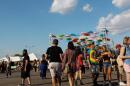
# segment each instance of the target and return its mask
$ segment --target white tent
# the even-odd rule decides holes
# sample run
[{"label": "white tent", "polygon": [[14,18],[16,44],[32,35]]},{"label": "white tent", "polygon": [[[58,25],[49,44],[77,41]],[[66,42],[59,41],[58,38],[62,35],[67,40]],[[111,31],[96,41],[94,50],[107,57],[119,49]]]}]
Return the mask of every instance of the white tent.
[{"label": "white tent", "polygon": [[15,57],[10,57],[10,60],[13,62],[21,61],[22,59],[22,58],[18,56],[13,56]]},{"label": "white tent", "polygon": [[[38,60],[38,59],[34,53],[30,53],[29,55],[30,61]],[[23,56],[22,58],[24,58]]]},{"label": "white tent", "polygon": [[4,57],[0,59],[0,62],[4,61],[8,61],[9,60],[5,57]]},{"label": "white tent", "polygon": [[[22,61],[23,57],[15,56],[11,56],[10,59],[12,62]],[[31,61],[38,60],[38,59],[34,53],[30,53],[32,54],[29,54],[30,60]],[[5,57],[4,57],[0,59],[0,62],[4,61],[8,61],[9,60]]]},{"label": "white tent", "polygon": [[[11,55],[10,60],[13,62],[21,61],[22,60],[21,57],[16,56],[12,57]],[[9,60],[5,57],[4,57],[0,59],[0,62],[5,61],[9,62],[7,61]]]},{"label": "white tent", "polygon": [[38,60],[38,59],[34,53],[30,53],[32,54],[29,54],[30,60],[31,61]]}]

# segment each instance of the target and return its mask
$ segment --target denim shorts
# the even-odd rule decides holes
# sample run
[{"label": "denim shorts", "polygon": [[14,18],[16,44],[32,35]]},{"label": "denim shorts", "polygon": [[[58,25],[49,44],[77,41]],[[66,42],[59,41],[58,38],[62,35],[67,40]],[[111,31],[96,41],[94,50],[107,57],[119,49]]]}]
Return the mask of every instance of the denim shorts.
[{"label": "denim shorts", "polygon": [[112,64],[109,62],[103,62],[103,67],[107,68],[112,67]]},{"label": "denim shorts", "polygon": [[99,65],[95,64],[93,64],[92,63],[91,68],[92,73],[99,73]]}]

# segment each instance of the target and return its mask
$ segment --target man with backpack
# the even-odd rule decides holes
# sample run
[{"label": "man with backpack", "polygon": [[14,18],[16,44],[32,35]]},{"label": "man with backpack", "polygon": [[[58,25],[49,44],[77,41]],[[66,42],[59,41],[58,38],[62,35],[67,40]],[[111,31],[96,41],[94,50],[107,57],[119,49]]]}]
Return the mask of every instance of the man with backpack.
[{"label": "man with backpack", "polygon": [[94,49],[95,47],[95,45],[93,41],[90,45],[90,49],[89,54],[90,52],[89,56],[89,60],[90,64],[88,65],[92,68],[91,69],[93,80],[93,82],[94,86],[95,86],[99,85],[97,84],[97,80],[99,75],[99,63],[98,59],[96,55],[96,50]]}]

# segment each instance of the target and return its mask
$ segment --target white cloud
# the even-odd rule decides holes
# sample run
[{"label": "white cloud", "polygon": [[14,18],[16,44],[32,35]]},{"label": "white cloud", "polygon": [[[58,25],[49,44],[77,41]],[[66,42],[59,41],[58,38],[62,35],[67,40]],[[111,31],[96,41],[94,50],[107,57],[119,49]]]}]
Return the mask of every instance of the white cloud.
[{"label": "white cloud", "polygon": [[105,27],[107,27],[109,31],[113,34],[116,34],[128,31],[130,31],[130,22],[129,24],[130,20],[130,9],[128,10],[123,12],[119,14],[115,15],[110,14],[106,17],[102,17],[100,18],[97,26],[97,30],[101,30],[100,31]]},{"label": "white cloud", "polygon": [[130,6],[130,0],[112,0],[112,4],[116,5],[115,6],[120,8]]},{"label": "white cloud", "polygon": [[90,4],[85,4],[87,5],[83,6],[83,11],[88,12],[92,12],[93,9]]},{"label": "white cloud", "polygon": [[50,12],[55,13],[65,14],[72,10],[73,10],[73,9],[76,5],[78,0],[53,0],[52,7],[51,5]]}]

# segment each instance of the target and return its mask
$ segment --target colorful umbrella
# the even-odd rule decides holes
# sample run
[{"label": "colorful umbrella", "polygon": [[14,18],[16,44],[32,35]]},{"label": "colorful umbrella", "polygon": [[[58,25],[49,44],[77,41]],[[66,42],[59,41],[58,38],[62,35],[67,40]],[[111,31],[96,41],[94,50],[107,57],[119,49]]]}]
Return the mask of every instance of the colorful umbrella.
[{"label": "colorful umbrella", "polygon": [[100,34],[100,37],[104,37],[104,34]]},{"label": "colorful umbrella", "polygon": [[71,41],[73,39],[71,38],[66,38],[67,41]]},{"label": "colorful umbrella", "polygon": [[66,35],[62,34],[60,35],[58,36],[62,38]]},{"label": "colorful umbrella", "polygon": [[82,40],[89,38],[85,36],[80,36],[79,39]]},{"label": "colorful umbrella", "polygon": [[89,36],[90,34],[86,32],[82,32],[81,35],[85,36]]},{"label": "colorful umbrella", "polygon": [[90,34],[91,34],[94,32],[92,31],[87,32]]},{"label": "colorful umbrella", "polygon": [[77,38],[73,38],[72,41],[74,42],[78,42],[79,39]]},{"label": "colorful umbrella", "polygon": [[64,36],[66,37],[70,37],[72,36],[68,34],[66,35]]},{"label": "colorful umbrella", "polygon": [[72,33],[69,35],[74,36],[79,36],[76,34]]}]

